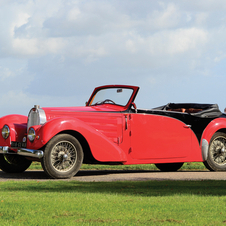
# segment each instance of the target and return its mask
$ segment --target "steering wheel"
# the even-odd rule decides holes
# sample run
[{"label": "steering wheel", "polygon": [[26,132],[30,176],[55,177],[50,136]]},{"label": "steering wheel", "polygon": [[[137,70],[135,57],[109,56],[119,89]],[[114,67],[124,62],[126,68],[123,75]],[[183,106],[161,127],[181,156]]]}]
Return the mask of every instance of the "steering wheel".
[{"label": "steering wheel", "polygon": [[106,99],[102,102],[103,104],[107,102],[112,102],[110,103],[117,104],[115,102],[109,99]]}]

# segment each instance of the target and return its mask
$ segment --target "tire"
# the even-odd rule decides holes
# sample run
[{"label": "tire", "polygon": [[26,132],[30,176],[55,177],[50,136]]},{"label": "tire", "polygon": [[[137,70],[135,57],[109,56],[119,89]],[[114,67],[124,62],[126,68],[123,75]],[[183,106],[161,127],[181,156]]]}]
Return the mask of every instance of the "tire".
[{"label": "tire", "polygon": [[46,174],[50,176],[51,178],[60,179],[65,179],[73,177],[78,171],[80,168],[82,164],[83,160],[83,151],[82,147],[79,142],[76,138],[68,134],[59,134],[52,138],[48,143],[44,151],[44,155],[41,161],[42,166]]},{"label": "tire", "polygon": [[21,173],[25,171],[31,165],[32,161],[28,160],[23,156],[11,154],[0,154],[0,169],[5,172],[8,173]]},{"label": "tire", "polygon": [[210,141],[208,152],[208,156],[206,161],[204,163],[205,167],[211,171],[226,171],[226,134],[221,132],[218,132],[214,134]]},{"label": "tire", "polygon": [[178,170],[182,167],[184,163],[162,163],[160,164],[155,164],[155,165],[160,171],[167,172],[174,172]]}]

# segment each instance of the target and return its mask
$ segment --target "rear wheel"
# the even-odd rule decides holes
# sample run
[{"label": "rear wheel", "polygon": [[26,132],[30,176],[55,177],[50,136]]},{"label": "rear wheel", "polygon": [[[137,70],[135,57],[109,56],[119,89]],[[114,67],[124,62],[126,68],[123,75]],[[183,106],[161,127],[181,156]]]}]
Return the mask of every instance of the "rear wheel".
[{"label": "rear wheel", "polygon": [[159,164],[155,164],[158,169],[164,172],[173,172],[179,170],[183,165],[183,163],[163,163]]},{"label": "rear wheel", "polygon": [[23,156],[11,154],[0,154],[0,169],[5,172],[8,173],[21,173],[25,171],[31,165],[32,161],[28,160]]},{"label": "rear wheel", "polygon": [[78,171],[80,168],[82,164],[83,160],[83,151],[81,146],[78,140],[74,137],[68,134],[59,134],[52,138],[47,145],[44,152],[44,155],[41,162],[44,170],[50,177],[58,179],[64,179],[73,177]]},{"label": "rear wheel", "polygon": [[209,146],[207,159],[204,163],[204,164],[208,170],[209,169],[211,171],[226,171],[226,134],[221,132],[216,132],[211,139]]}]

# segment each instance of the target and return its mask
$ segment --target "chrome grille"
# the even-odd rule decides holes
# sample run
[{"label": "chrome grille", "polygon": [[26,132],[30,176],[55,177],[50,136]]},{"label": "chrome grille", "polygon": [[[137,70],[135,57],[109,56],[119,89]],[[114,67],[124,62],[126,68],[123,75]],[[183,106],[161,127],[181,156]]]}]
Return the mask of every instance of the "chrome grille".
[{"label": "chrome grille", "polygon": [[40,109],[39,105],[35,105],[34,108],[31,109],[28,115],[27,131],[31,126],[38,125],[43,125],[46,121],[46,116],[45,112],[41,107]]}]

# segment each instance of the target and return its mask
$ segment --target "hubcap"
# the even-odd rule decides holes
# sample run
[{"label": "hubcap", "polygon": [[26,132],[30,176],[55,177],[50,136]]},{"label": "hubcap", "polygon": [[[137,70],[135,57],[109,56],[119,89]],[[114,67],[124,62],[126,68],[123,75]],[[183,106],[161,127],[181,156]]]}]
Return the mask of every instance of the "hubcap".
[{"label": "hubcap", "polygon": [[210,150],[210,155],[213,161],[217,164],[221,165],[226,164],[226,154],[225,150],[226,146],[226,139],[223,137],[218,137],[211,143]]},{"label": "hubcap", "polygon": [[63,158],[64,161],[67,160],[68,156],[69,155],[65,154],[64,153]]},{"label": "hubcap", "polygon": [[73,168],[76,163],[77,159],[77,151],[75,147],[71,142],[67,141],[59,141],[53,148],[51,154],[51,163],[55,170],[59,171],[60,172],[66,172]]}]

